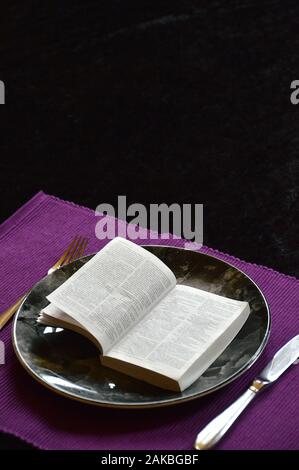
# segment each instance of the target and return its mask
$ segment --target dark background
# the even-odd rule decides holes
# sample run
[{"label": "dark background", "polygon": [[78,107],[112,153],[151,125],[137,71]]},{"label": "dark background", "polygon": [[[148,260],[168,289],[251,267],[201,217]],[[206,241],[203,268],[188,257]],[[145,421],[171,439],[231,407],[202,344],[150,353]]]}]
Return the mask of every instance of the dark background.
[{"label": "dark background", "polygon": [[[299,226],[298,192],[299,170],[299,108],[290,103],[290,83],[299,77],[299,0],[166,0],[91,0],[29,1],[12,0],[1,3],[0,28],[0,79],[6,84],[6,104],[0,108],[0,223],[39,190],[94,208],[101,202],[116,204],[118,195],[126,195],[129,203],[204,203],[204,243],[249,261],[270,266],[285,273],[299,276],[298,230]],[[26,446],[2,435],[2,447]]]}]

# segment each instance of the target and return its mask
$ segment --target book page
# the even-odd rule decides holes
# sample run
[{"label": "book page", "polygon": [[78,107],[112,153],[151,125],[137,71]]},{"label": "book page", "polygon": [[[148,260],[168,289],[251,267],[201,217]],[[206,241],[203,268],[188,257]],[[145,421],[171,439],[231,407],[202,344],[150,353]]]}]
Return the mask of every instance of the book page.
[{"label": "book page", "polygon": [[[208,349],[236,319],[246,311],[240,324],[244,324],[249,312],[248,302],[241,302],[187,286],[177,285],[162,301],[117,344],[108,352],[107,357],[115,358],[166,375],[171,378],[177,380],[185,373],[198,357],[205,353]],[[227,345],[226,343],[217,355],[217,350],[213,352],[215,359]]]},{"label": "book page", "polygon": [[52,320],[56,320],[56,324],[59,325],[59,323],[63,323],[76,326],[81,327],[80,323],[64,312],[50,303],[42,310],[39,316],[37,321],[40,323],[47,325],[49,321],[49,319]]},{"label": "book page", "polygon": [[107,245],[62,285],[47,297],[52,304],[77,321],[97,339],[105,352],[122,337],[175,286],[176,282],[175,276],[167,266],[155,256],[141,247],[123,238],[117,237]]},{"label": "book page", "polygon": [[40,313],[37,319],[37,323],[43,324],[47,327],[51,327],[55,329],[62,329],[66,328],[82,335],[86,337],[90,340],[101,350],[101,345],[97,339],[77,321],[50,303],[50,304],[43,309]]}]

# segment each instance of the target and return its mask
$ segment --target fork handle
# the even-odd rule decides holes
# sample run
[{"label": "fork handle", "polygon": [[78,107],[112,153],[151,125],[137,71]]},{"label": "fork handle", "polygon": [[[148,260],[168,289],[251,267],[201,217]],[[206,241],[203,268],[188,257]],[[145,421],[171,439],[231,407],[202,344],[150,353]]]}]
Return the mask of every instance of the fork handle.
[{"label": "fork handle", "polygon": [[211,448],[216,445],[247,406],[253,399],[257,395],[257,390],[255,391],[249,388],[234,402],[220,414],[215,418],[198,434],[194,445],[195,449],[200,450],[206,450]]},{"label": "fork handle", "polygon": [[5,325],[12,317],[16,312],[24,300],[27,294],[26,294],[21,297],[12,305],[6,310],[2,313],[0,315],[0,331]]}]

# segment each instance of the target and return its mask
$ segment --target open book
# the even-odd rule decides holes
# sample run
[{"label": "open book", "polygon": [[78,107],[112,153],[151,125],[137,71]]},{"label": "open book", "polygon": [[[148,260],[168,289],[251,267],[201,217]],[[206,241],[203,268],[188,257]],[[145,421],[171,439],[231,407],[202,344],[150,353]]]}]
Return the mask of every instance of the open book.
[{"label": "open book", "polygon": [[117,237],[107,245],[57,289],[46,298],[51,302],[41,313],[39,322],[52,326],[67,327],[85,335],[97,344],[101,352],[101,361],[103,365],[160,387],[176,391],[182,391],[192,384],[215,360],[229,344],[239,331],[248,317],[250,310],[248,303],[234,300],[184,285],[176,285],[176,277],[169,268],[154,255],[143,248],[122,238]]}]

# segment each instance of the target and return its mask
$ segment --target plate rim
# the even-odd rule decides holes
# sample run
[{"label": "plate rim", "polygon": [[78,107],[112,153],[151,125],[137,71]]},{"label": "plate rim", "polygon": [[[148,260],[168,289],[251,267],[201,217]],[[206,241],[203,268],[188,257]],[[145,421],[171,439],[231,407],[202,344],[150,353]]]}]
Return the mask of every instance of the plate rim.
[{"label": "plate rim", "polygon": [[[242,273],[257,289],[263,300],[266,308],[267,316],[267,326],[265,334],[258,349],[246,364],[229,378],[219,385],[211,389],[185,397],[172,398],[156,402],[147,402],[143,403],[137,402],[133,402],[125,404],[118,402],[97,401],[90,398],[82,398],[70,392],[65,392],[50,385],[39,377],[23,358],[18,348],[16,336],[16,329],[19,315],[24,304],[33,289],[50,274],[47,274],[34,284],[34,285],[26,295],[18,309],[14,317],[12,332],[12,342],[14,351],[18,360],[27,373],[39,383],[51,391],[65,398],[82,403],[98,407],[121,409],[135,409],[158,408],[178,405],[195,400],[211,394],[221,389],[235,380],[240,377],[252,367],[263,352],[268,342],[271,333],[272,319],[270,307],[264,294],[260,288],[254,280],[240,268],[235,266],[231,263],[213,255],[190,249],[187,249],[183,247],[160,244],[151,244],[139,245],[146,249],[148,247],[156,247],[185,250],[194,252],[220,261]],[[94,252],[76,259],[67,265],[70,265],[82,259],[94,256],[98,252]],[[62,269],[63,267],[57,268]]]}]

